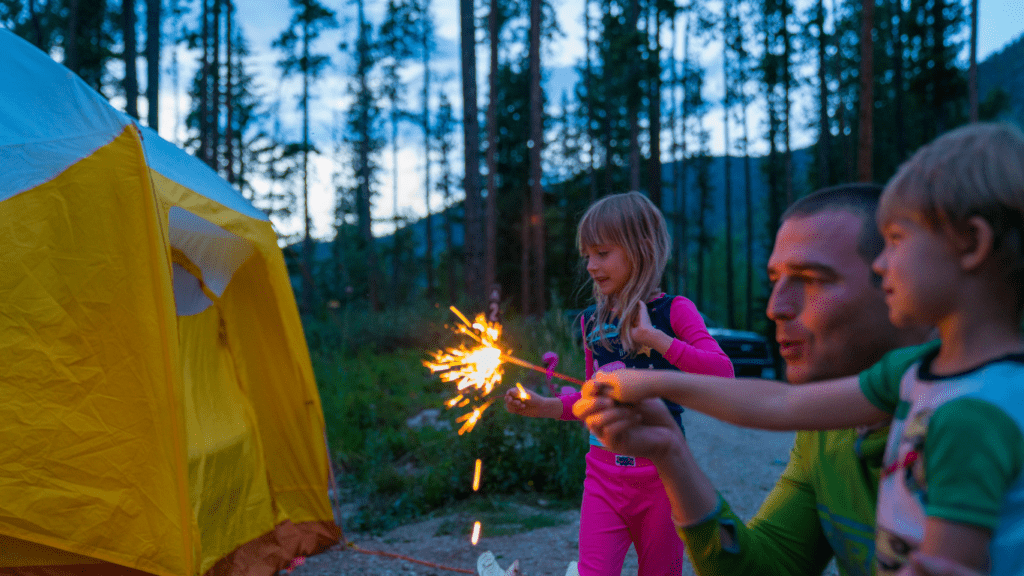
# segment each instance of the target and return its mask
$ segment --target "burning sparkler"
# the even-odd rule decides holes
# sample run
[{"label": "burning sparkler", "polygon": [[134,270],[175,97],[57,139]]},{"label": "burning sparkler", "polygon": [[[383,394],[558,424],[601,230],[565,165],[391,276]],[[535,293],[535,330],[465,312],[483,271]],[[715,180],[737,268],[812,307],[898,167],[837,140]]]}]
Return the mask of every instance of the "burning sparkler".
[{"label": "burning sparkler", "polygon": [[[459,435],[470,432],[495,399],[487,398],[501,381],[503,374],[502,363],[509,362],[546,374],[549,380],[554,377],[581,385],[582,381],[553,371],[553,365],[549,363],[549,368],[545,369],[510,355],[511,350],[503,352],[499,342],[501,334],[501,325],[496,322],[489,322],[483,314],[478,314],[474,322],[470,322],[459,310],[451,305],[450,309],[462,322],[455,327],[455,332],[470,337],[477,345],[468,348],[465,344],[432,353],[432,360],[422,362],[433,373],[439,373],[443,382],[456,382],[457,394],[445,403],[447,408],[469,408],[467,412],[457,418],[455,422],[463,424],[458,431]],[[473,481],[473,492],[478,491],[481,477],[482,460],[476,459]],[[480,536],[481,523],[477,521],[473,525],[472,545],[476,545]],[[520,398],[525,400],[530,397],[521,384],[517,383]]]},{"label": "burning sparkler", "polygon": [[[493,403],[493,399],[485,400],[500,382],[503,375],[503,363],[508,362],[571,382],[582,385],[582,381],[535,365],[510,355],[511,350],[503,351],[500,344],[501,324],[487,321],[483,314],[478,314],[473,323],[455,307],[451,305],[450,309],[462,322],[455,327],[456,333],[468,336],[477,344],[469,348],[465,344],[432,353],[432,361],[424,361],[424,365],[446,382],[456,382],[458,394],[445,403],[448,408],[463,408],[476,403],[469,411],[456,420],[464,425],[458,431],[459,435],[471,431],[486,409]],[[526,394],[520,385],[520,397]]]}]

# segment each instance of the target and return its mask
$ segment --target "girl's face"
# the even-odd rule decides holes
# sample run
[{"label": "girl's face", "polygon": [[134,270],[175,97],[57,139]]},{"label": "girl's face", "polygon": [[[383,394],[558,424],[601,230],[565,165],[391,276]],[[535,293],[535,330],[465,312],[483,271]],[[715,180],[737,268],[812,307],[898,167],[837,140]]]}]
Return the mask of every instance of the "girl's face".
[{"label": "girl's face", "polygon": [[882,287],[889,310],[890,321],[897,327],[912,325],[935,325],[954,307],[952,288],[958,285],[960,272],[959,261],[952,248],[949,238],[940,232],[932,230],[915,217],[906,215],[893,218],[883,224],[881,231],[885,241],[885,248],[873,264],[874,271],[883,277]]},{"label": "girl's face", "polygon": [[587,259],[587,270],[601,294],[608,296],[618,294],[626,284],[631,274],[631,268],[624,249],[617,245],[604,244],[585,247],[584,253]]}]

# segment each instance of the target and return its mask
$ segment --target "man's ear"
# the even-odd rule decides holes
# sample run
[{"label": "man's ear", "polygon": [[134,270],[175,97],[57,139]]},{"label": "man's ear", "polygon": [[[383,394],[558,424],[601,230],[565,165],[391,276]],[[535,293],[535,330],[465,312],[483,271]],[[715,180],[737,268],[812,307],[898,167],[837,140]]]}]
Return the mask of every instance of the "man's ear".
[{"label": "man's ear", "polygon": [[967,222],[955,232],[953,242],[960,255],[961,267],[966,271],[972,271],[978,268],[992,255],[994,244],[994,231],[990,222],[981,216],[977,215],[968,218]]}]

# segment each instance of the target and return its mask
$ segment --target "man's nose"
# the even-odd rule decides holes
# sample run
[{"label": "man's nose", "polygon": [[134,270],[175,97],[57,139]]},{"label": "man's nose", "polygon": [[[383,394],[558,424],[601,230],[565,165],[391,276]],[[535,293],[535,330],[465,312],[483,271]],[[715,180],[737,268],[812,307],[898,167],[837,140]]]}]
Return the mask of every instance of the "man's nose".
[{"label": "man's nose", "polygon": [[780,279],[775,283],[770,294],[766,311],[768,318],[774,321],[788,320],[793,318],[799,313],[799,288],[792,283],[784,279]]}]

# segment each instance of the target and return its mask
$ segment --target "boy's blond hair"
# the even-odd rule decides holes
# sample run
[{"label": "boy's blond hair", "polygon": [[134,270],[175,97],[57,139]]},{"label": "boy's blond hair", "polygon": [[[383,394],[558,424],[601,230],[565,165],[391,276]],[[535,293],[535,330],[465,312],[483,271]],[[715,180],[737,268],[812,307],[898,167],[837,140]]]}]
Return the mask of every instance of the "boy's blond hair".
[{"label": "boy's blond hair", "polygon": [[898,214],[915,213],[932,231],[959,230],[972,216],[981,216],[992,225],[994,235],[993,252],[1011,282],[1017,285],[1019,309],[1024,298],[1024,289],[1021,284],[1024,277],[1024,159],[1024,136],[1018,128],[1007,124],[983,123],[964,126],[947,133],[921,148],[902,166],[886,186],[879,205],[878,216],[879,227]]},{"label": "boy's blond hair", "polygon": [[660,291],[659,286],[670,253],[671,241],[663,215],[657,207],[644,195],[636,191],[606,196],[591,205],[581,219],[578,227],[577,244],[582,256],[586,257],[585,250],[589,247],[600,245],[614,245],[622,247],[632,272],[621,291],[611,299],[601,294],[597,286],[592,286],[596,305],[596,312],[591,319],[592,326],[598,326],[602,344],[610,348],[602,327],[619,317],[621,347],[631,355],[637,352],[628,328],[638,320],[639,303]]}]

